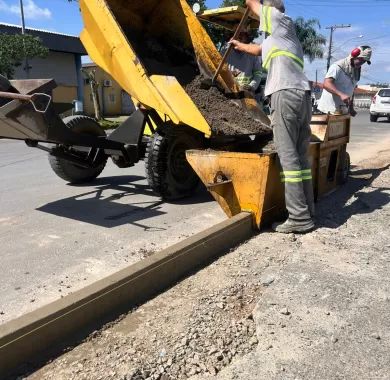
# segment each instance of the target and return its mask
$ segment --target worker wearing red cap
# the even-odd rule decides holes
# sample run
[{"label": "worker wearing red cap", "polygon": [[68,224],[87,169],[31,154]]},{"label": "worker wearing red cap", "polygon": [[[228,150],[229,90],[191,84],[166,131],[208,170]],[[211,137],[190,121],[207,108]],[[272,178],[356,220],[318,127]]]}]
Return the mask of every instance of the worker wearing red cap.
[{"label": "worker wearing red cap", "polygon": [[355,117],[356,113],[353,106],[353,96],[354,90],[361,76],[361,68],[364,63],[371,64],[372,49],[368,46],[360,46],[351,51],[349,56],[332,64],[329,69],[325,77],[324,84],[324,89],[318,104],[318,109],[325,114],[333,114],[337,115],[350,114]]}]

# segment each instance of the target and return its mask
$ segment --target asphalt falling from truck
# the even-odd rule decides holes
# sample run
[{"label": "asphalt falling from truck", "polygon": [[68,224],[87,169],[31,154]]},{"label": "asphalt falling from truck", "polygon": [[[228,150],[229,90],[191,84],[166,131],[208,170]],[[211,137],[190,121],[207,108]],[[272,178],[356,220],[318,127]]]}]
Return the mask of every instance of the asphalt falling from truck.
[{"label": "asphalt falling from truck", "polygon": [[254,134],[259,135],[263,135],[265,139],[272,138],[272,133],[269,128],[257,121],[237,102],[228,98],[223,92],[216,87],[212,87],[208,89],[202,88],[202,81],[205,78],[198,74],[185,88],[186,91],[211,127],[214,135],[249,135]]}]

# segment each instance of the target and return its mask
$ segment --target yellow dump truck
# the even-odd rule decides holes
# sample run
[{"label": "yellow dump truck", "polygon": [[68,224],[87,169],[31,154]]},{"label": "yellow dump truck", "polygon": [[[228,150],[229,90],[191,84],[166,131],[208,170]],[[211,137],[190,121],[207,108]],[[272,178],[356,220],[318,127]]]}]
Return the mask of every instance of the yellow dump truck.
[{"label": "yellow dump truck", "polygon": [[[238,145],[250,143],[257,134],[265,132],[269,121],[254,98],[240,92],[231,73],[225,65],[217,79],[218,89],[198,91],[203,78],[212,77],[221,60],[221,55],[186,0],[79,0],[84,27],[80,38],[92,60],[112,76],[133,99],[139,109],[124,123],[108,137],[93,119],[77,116],[62,120],[49,108],[46,113],[36,112],[30,99],[16,99],[9,94],[16,93],[30,96],[39,91],[49,92],[55,84],[47,82],[43,89],[40,83],[16,81],[3,88],[1,96],[9,100],[0,108],[0,137],[25,140],[29,146],[47,150],[52,168],[62,178],[71,183],[79,183],[94,179],[103,169],[109,156],[120,167],[130,167],[141,159],[145,159],[146,175],[150,186],[158,194],[167,199],[185,195],[191,192],[198,184],[198,178],[186,160],[185,151],[189,149],[227,147],[234,150]],[[54,147],[43,146],[41,142],[55,143]],[[145,137],[145,130],[151,131],[151,137]]]}]

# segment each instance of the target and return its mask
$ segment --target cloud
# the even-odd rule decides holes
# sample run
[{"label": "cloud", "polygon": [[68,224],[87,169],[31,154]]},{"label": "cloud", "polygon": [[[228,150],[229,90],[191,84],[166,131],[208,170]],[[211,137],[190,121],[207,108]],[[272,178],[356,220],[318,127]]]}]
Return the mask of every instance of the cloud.
[{"label": "cloud", "polygon": [[390,66],[386,66],[388,67],[385,67],[385,71],[390,73]]},{"label": "cloud", "polygon": [[[53,16],[51,12],[48,8],[41,8],[32,0],[25,0],[24,5],[24,14],[26,19],[49,19]],[[18,15],[20,15],[20,5],[15,5],[9,4],[3,0],[0,0],[0,11],[2,11]]]}]

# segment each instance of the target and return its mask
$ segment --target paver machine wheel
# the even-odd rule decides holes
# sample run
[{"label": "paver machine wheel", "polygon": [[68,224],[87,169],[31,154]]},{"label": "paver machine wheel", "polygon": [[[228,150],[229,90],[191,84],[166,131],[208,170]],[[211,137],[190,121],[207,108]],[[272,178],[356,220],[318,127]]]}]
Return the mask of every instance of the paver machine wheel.
[{"label": "paver machine wheel", "polygon": [[[107,161],[107,156],[102,149],[96,148],[89,148],[82,151],[77,150],[73,147],[61,146],[61,148],[68,151],[68,153],[77,153],[78,156],[82,155],[86,158],[89,157],[94,159],[94,166],[92,167],[86,165],[84,166],[79,163],[74,163],[67,159],[62,158],[58,156],[49,155],[49,162],[52,169],[59,177],[72,184],[78,184],[90,182],[97,178],[103,170]],[[94,136],[106,136],[105,132],[95,120],[89,117],[83,116],[71,116],[63,119],[63,121],[69,129],[76,133]]]},{"label": "paver machine wheel", "polygon": [[351,164],[350,161],[350,157],[349,153],[345,151],[342,155],[342,159],[341,162],[340,167],[337,174],[337,184],[341,185],[347,183],[349,177]]}]

